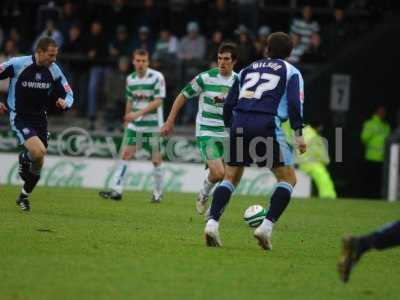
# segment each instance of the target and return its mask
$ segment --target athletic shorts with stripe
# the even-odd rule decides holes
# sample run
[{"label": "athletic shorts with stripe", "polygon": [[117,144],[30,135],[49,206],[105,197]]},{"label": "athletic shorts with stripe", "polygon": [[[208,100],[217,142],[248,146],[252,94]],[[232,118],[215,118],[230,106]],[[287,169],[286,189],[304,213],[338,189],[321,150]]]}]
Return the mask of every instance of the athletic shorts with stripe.
[{"label": "athletic shorts with stripe", "polygon": [[134,145],[144,149],[149,152],[163,152],[163,143],[162,145],[163,140],[159,132],[145,132],[137,131],[126,127],[124,134],[123,145],[127,145],[130,146]]},{"label": "athletic shorts with stripe", "polygon": [[227,157],[227,164],[231,166],[247,166],[254,164],[261,167],[275,168],[281,166],[288,166],[294,164],[293,155],[293,150],[288,144],[281,128],[279,119],[273,115],[263,113],[249,112],[238,112],[234,115],[229,133],[229,154]]},{"label": "athletic shorts with stripe", "polygon": [[11,111],[9,116],[10,120],[11,129],[17,137],[18,143],[21,147],[29,138],[36,136],[40,139],[46,148],[48,147],[48,139],[49,135],[47,127],[47,120],[46,116],[24,117],[20,116],[15,113]]},{"label": "athletic shorts with stripe", "polygon": [[225,148],[227,144],[227,138],[223,137],[197,136],[197,144],[202,160],[205,162],[209,160],[214,160],[223,159],[224,153],[224,146]]}]

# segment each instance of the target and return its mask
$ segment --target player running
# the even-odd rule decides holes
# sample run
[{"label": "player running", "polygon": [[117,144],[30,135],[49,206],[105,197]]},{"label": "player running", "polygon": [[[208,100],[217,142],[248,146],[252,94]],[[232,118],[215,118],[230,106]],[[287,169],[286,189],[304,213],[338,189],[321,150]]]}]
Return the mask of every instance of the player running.
[{"label": "player running", "polygon": [[40,178],[40,174],[44,163],[44,158],[48,144],[47,117],[47,106],[50,100],[56,98],[56,107],[63,109],[70,108],[73,103],[73,93],[64,75],[59,67],[55,62],[58,51],[58,47],[56,43],[53,39],[46,37],[39,40],[34,55],[28,56],[14,57],[0,65],[0,79],[11,78],[10,82],[7,101],[7,108],[4,104],[0,104],[0,112],[8,111],[11,127],[13,131],[16,135],[20,146],[24,146],[19,155],[19,175],[24,182],[21,192],[16,202],[19,207],[24,211],[30,211],[30,203],[28,198],[35,187]]},{"label": "player running", "polygon": [[349,279],[351,271],[363,255],[367,252],[374,249],[381,250],[388,249],[396,246],[400,246],[400,220],[387,225],[375,232],[360,236],[347,236],[343,238],[342,245],[342,252],[338,264],[338,270],[341,280],[346,283]]},{"label": "player running", "polygon": [[272,248],[270,240],[274,223],[278,220],[288,205],[296,180],[295,171],[293,165],[293,154],[287,143],[280,124],[288,119],[296,135],[296,143],[301,153],[305,152],[306,145],[302,136],[303,116],[302,104],[303,100],[303,81],[302,76],[296,68],[284,60],[290,55],[293,46],[290,37],[281,31],[269,35],[267,51],[268,58],[254,62],[240,72],[225,102],[224,109],[224,121],[226,126],[230,128],[229,154],[223,182],[217,186],[214,192],[208,221],[205,227],[206,246],[222,246],[219,234],[219,221],[221,216],[242,176],[245,166],[256,164],[260,167],[267,167],[271,169],[278,181],[270,200],[270,206],[266,217],[258,228],[254,231],[254,235],[263,249],[268,250]]},{"label": "player running", "polygon": [[121,200],[122,198],[124,179],[127,172],[128,162],[135,154],[139,145],[151,153],[151,158],[154,168],[153,172],[154,186],[151,202],[158,203],[161,201],[163,194],[163,172],[161,166],[162,163],[160,129],[163,123],[163,117],[162,102],[166,95],[166,87],[164,76],[158,71],[149,68],[149,55],[146,50],[140,49],[133,52],[133,63],[135,67],[135,71],[127,77],[126,88],[126,93],[127,101],[125,111],[125,121],[126,123],[123,142],[121,148],[121,158],[116,169],[110,191],[102,191],[98,194],[105,199]]},{"label": "player running", "polygon": [[167,120],[161,130],[161,135],[169,135],[173,130],[176,119],[178,113],[185,103],[186,99],[199,96],[199,107],[196,122],[196,131],[197,143],[202,159],[206,164],[209,170],[206,174],[203,184],[203,186],[198,195],[196,203],[196,208],[199,214],[203,214],[206,210],[206,204],[211,190],[217,182],[221,181],[224,177],[225,171],[223,160],[223,146],[227,136],[224,126],[223,119],[223,108],[224,100],[238,75],[232,70],[237,60],[236,45],[229,43],[225,43],[220,46],[218,53],[218,67],[209,70],[199,74],[182,90],[175,100]]}]

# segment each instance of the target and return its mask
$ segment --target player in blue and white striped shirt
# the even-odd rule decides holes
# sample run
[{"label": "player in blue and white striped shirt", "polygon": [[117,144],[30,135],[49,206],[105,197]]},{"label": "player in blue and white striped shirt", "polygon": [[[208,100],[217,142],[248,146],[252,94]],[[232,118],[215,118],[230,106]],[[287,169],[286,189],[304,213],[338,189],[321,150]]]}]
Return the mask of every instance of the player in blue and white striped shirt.
[{"label": "player in blue and white striped shirt", "polygon": [[40,179],[40,175],[48,143],[47,118],[47,107],[51,99],[56,99],[56,106],[61,109],[71,108],[73,101],[73,93],[64,75],[59,67],[55,62],[58,51],[58,47],[56,43],[53,39],[45,37],[39,40],[34,55],[29,56],[15,57],[5,62],[0,65],[0,80],[10,78],[10,82],[7,101],[7,106],[4,104],[0,104],[0,113],[8,111],[11,127],[13,131],[16,135],[20,146],[24,146],[24,150],[19,154],[19,175],[23,179],[24,183],[21,193],[17,200],[17,203],[23,211],[30,211],[30,206],[28,197]]}]

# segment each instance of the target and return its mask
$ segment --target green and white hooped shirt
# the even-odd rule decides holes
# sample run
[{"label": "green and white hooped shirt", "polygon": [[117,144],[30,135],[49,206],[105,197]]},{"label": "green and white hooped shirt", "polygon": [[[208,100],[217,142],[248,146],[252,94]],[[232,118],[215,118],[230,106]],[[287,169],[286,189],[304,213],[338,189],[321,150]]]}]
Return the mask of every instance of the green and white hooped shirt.
[{"label": "green and white hooped shirt", "polygon": [[[157,98],[165,99],[166,95],[166,86],[164,77],[162,73],[153,69],[148,68],[144,76],[140,78],[136,72],[134,72],[127,77],[126,84],[126,95],[127,101],[132,101],[132,111],[138,111],[144,108],[152,101]],[[128,124],[128,128],[132,130],[144,132],[159,132],[164,122],[162,104],[157,110],[148,113],[142,117]]]},{"label": "green and white hooped shirt", "polygon": [[226,137],[227,135],[224,127],[223,116],[223,110],[224,100],[237,77],[236,73],[232,72],[231,76],[225,77],[220,74],[218,68],[213,68],[196,76],[181,92],[186,98],[191,98],[199,95],[199,107],[196,122],[196,136],[199,137],[203,136],[216,137]]}]

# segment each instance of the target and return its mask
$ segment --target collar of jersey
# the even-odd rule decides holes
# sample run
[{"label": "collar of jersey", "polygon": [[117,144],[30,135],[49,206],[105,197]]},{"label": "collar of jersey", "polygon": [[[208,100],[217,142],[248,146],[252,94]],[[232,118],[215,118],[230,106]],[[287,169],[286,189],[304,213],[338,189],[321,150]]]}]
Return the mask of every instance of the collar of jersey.
[{"label": "collar of jersey", "polygon": [[144,77],[140,77],[138,73],[137,77],[140,79],[143,79],[147,77],[149,73],[149,69],[148,67],[144,75],[142,76]]},{"label": "collar of jersey", "polygon": [[218,70],[218,76],[219,76],[224,79],[226,80],[230,80],[230,79],[234,78],[234,72],[232,69],[231,75],[227,77],[223,76]]}]

